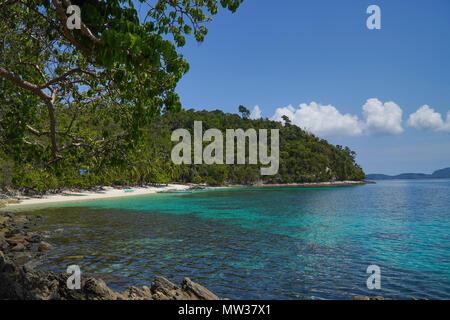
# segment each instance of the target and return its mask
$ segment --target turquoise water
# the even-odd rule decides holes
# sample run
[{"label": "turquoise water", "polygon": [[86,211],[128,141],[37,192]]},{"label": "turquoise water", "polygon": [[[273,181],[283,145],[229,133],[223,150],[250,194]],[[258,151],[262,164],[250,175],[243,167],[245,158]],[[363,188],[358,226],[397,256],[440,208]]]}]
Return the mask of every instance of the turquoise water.
[{"label": "turquoise water", "polygon": [[[450,299],[450,180],[380,181],[374,185],[328,188],[246,188],[196,192],[189,194],[166,194],[67,204],[63,206],[36,210],[31,213],[45,217],[42,229],[64,229],[49,240],[56,245],[42,268],[63,271],[71,264],[78,264],[83,272],[100,274],[113,288],[122,289],[130,285],[148,285],[155,275],[161,275],[179,283],[185,275],[207,287],[220,296],[239,299],[352,299],[354,295],[381,295],[387,298],[413,298]],[[381,290],[370,290],[366,287],[367,267],[374,264],[381,268]]]}]

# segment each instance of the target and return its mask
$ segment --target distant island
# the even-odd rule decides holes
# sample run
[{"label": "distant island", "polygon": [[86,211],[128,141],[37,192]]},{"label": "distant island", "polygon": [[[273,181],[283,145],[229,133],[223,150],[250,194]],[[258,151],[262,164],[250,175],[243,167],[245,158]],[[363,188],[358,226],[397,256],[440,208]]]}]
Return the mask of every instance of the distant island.
[{"label": "distant island", "polygon": [[380,174],[368,174],[366,175],[366,179],[373,180],[382,180],[405,179],[433,179],[450,178],[450,167],[442,169],[433,172],[432,174],[416,173],[404,173],[397,175],[392,176],[388,175]]}]

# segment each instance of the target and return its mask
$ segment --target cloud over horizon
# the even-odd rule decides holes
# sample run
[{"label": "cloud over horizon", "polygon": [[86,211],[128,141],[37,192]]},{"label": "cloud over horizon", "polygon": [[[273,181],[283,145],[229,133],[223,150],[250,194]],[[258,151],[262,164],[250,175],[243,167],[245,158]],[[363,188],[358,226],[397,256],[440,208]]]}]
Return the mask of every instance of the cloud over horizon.
[{"label": "cloud over horizon", "polygon": [[295,109],[292,105],[282,108],[277,108],[274,115],[271,119],[272,120],[284,122],[281,117],[286,116],[290,119],[292,123],[304,129],[320,136],[342,135],[353,136],[359,135],[362,133],[361,124],[357,116],[353,116],[349,114],[342,115],[334,106],[330,105],[324,106],[312,101],[309,105],[304,103],[300,104],[299,109]]},{"label": "cloud over horizon", "polygon": [[364,120],[363,131],[367,134],[391,134],[393,135],[402,133],[404,131],[401,124],[402,122],[402,109],[392,101],[384,103],[375,98],[367,100],[363,107],[363,114]]},{"label": "cloud over horizon", "polygon": [[292,105],[282,108],[277,108],[271,120],[284,122],[281,117],[286,116],[290,119],[292,123],[302,128],[319,136],[327,137],[334,136],[354,136],[378,134],[398,134],[403,132],[402,124],[402,110],[398,105],[393,102],[389,102],[383,103],[377,99],[373,98],[366,101],[362,108],[363,112],[363,118],[359,119],[358,115],[343,114],[335,107],[331,105],[321,105],[315,102],[308,104],[302,103],[297,110]]},{"label": "cloud over horizon", "polygon": [[437,112],[432,108],[427,105],[424,105],[414,113],[410,115],[408,120],[407,125],[416,129],[420,130],[441,131],[450,132],[450,111],[448,111],[446,121],[444,122],[441,114]]}]

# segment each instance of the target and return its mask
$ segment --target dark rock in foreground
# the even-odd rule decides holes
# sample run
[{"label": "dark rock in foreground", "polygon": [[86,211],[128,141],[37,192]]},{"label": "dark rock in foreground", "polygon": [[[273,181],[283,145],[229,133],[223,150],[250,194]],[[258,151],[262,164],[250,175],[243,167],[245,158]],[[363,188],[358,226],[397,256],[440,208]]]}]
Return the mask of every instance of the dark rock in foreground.
[{"label": "dark rock in foreground", "polygon": [[[93,277],[82,279],[80,289],[69,289],[67,285],[69,274],[38,270],[31,267],[26,263],[33,257],[39,255],[41,251],[49,249],[51,245],[45,242],[40,241],[42,237],[34,233],[26,233],[24,226],[32,220],[25,216],[17,216],[9,214],[0,214],[0,299],[19,300],[49,300],[53,299],[62,300],[220,300],[217,296],[207,289],[185,277],[180,287],[162,277],[157,277],[152,283],[150,288],[146,287],[139,288],[132,286],[128,291],[121,293],[114,291],[108,287],[104,281]],[[37,249],[32,244],[39,241]]]},{"label": "dark rock in foreground", "polygon": [[19,266],[6,256],[0,250],[0,299],[25,300],[50,300],[54,299],[61,300],[128,300],[218,300],[219,298],[207,289],[187,278],[183,280],[181,288],[164,278],[160,277],[156,278],[153,282],[151,288],[145,286],[140,289],[136,287],[132,287],[127,291],[123,293],[119,293],[109,288],[102,279],[89,278],[82,280],[80,290],[68,289],[67,282],[69,275],[67,274],[36,270],[25,266]]}]

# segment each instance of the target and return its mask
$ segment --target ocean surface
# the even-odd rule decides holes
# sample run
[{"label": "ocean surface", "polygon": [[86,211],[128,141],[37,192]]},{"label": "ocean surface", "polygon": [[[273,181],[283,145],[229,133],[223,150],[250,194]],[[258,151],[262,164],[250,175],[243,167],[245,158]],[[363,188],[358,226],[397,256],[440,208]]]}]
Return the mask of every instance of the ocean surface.
[{"label": "ocean surface", "polygon": [[[37,227],[43,230],[59,230],[48,241],[55,245],[40,268],[64,272],[69,265],[78,264],[83,274],[99,274],[112,288],[122,290],[131,285],[149,285],[156,275],[161,275],[178,284],[186,276],[210,289],[219,296],[234,299],[351,299],[356,295],[380,295],[386,298],[408,299],[413,298],[450,299],[450,179],[405,181],[379,181],[373,185],[313,188],[287,187],[238,188],[196,192],[189,194],[159,194],[147,196],[73,203],[37,209],[26,213],[44,216],[43,223]],[[381,270],[381,289],[368,290],[366,281],[370,275],[366,272],[369,265],[378,265]]]}]

